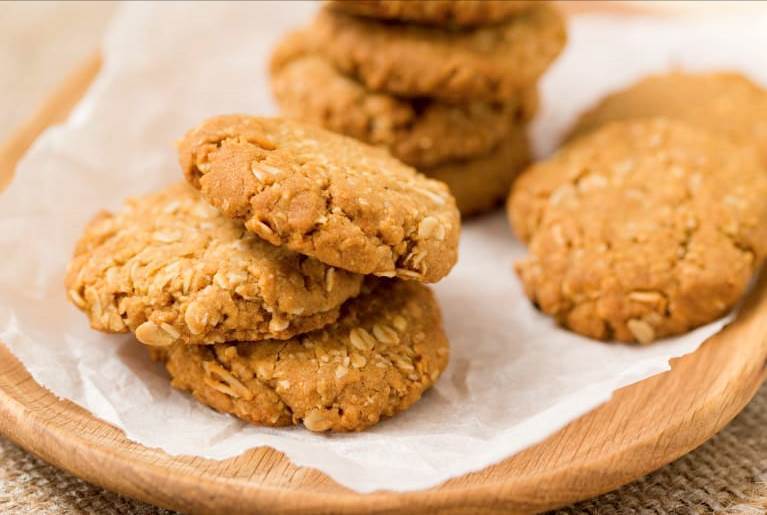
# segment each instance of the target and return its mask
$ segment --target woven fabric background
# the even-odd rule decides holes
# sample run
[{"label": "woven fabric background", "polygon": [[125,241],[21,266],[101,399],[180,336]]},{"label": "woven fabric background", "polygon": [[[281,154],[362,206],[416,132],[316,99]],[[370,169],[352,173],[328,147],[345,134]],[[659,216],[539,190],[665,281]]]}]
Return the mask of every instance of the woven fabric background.
[{"label": "woven fabric background", "polygon": [[[717,436],[692,453],[648,476],[616,491],[556,512],[557,515],[592,514],[596,515],[639,514],[676,514],[680,515],[713,513],[736,514],[767,514],[767,384],[742,413]],[[5,440],[0,439],[0,513],[71,514],[87,513],[152,515],[172,513],[100,489],[52,467]]]}]

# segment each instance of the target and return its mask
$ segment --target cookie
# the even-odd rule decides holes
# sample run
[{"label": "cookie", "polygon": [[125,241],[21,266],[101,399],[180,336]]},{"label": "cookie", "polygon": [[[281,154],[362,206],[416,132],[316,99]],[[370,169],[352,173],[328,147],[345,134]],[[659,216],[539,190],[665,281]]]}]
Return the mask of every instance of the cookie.
[{"label": "cookie", "polygon": [[449,31],[425,26],[394,24],[347,15],[327,8],[320,11],[310,28],[316,50],[331,61],[338,69],[362,82],[368,89],[408,97],[431,97],[459,101],[505,101],[534,84],[564,47],[566,37],[563,20],[553,6],[541,3],[508,21],[467,31]]},{"label": "cookie", "polygon": [[447,364],[449,350],[436,301],[428,288],[415,282],[380,280],[385,282],[372,292],[350,301],[345,306],[338,322],[325,328],[284,341],[269,340],[253,344],[224,343],[213,346],[176,346],[152,350],[155,358],[164,361],[174,387],[191,392],[202,403],[255,424],[271,426],[302,424],[311,431],[359,431],[408,408],[435,382]]},{"label": "cookie", "polygon": [[314,257],[323,262],[352,272],[433,282],[446,275],[456,262],[460,217],[453,198],[444,184],[427,178],[393,158],[385,151],[310,125],[288,120],[232,115],[213,118],[188,133],[179,143],[180,163],[189,182],[202,191],[202,195],[227,216],[243,221],[249,230],[269,242]]},{"label": "cookie", "polygon": [[272,245],[247,232],[242,225],[223,216],[205,202],[196,190],[182,183],[143,198],[130,200],[118,214],[101,213],[89,224],[77,245],[66,279],[69,300],[88,315],[93,328],[109,332],[134,332],[138,340],[150,346],[165,346],[175,344],[207,344],[235,340],[283,339],[321,327],[338,319],[340,304],[360,292],[362,277],[324,264],[314,259]]},{"label": "cookie", "polygon": [[354,15],[389,20],[438,25],[448,27],[467,27],[500,22],[529,8],[535,3],[530,0],[433,0],[423,1],[401,0],[359,0],[355,1],[341,0],[329,0],[329,5],[333,9]]},{"label": "cookie", "polygon": [[453,162],[429,169],[423,169],[422,172],[433,178],[446,183],[455,199],[462,216],[466,217],[487,211],[501,204],[508,194],[513,181],[517,174],[530,163],[531,156],[525,129],[523,125],[515,125],[506,139],[498,148],[486,155],[472,160]]},{"label": "cookie", "polygon": [[634,118],[660,116],[682,120],[694,125],[718,132],[741,144],[752,144],[757,147],[764,162],[767,163],[767,91],[739,73],[683,73],[679,72],[647,77],[628,88],[610,95],[580,117],[570,135],[569,140],[587,133],[608,122]]},{"label": "cookie", "polygon": [[577,140],[547,160],[531,167],[516,180],[509,204],[512,224],[519,237],[529,242],[529,255],[516,265],[527,295],[540,309],[574,331],[593,338],[648,343],[663,337],[682,333],[723,316],[740,299],[767,250],[767,174],[756,153],[702,129],[669,119],[647,119],[613,123]]},{"label": "cookie", "polygon": [[313,123],[371,144],[386,147],[397,158],[415,167],[430,167],[454,160],[468,158],[488,153],[508,135],[510,124],[531,119],[537,105],[536,89],[531,88],[504,103],[470,102],[463,104],[452,104],[426,98],[408,99],[369,91],[359,83],[343,75],[322,57],[298,50],[302,45],[303,35],[299,33],[286,38],[275,52],[272,69],[272,90],[284,115]]}]

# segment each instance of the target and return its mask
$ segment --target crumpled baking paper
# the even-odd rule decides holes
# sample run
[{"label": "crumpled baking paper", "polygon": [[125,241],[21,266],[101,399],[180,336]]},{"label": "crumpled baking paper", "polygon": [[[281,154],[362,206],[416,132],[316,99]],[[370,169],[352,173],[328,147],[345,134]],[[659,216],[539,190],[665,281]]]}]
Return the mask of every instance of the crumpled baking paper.
[{"label": "crumpled baking paper", "polygon": [[[223,459],[255,446],[273,446],[299,465],[315,467],[355,491],[422,489],[500,461],[543,439],[609,398],[614,390],[668,369],[668,359],[691,352],[726,323],[724,319],[688,334],[643,348],[594,342],[561,330],[529,305],[512,270],[512,262],[524,254],[524,247],[513,239],[502,214],[477,219],[464,225],[459,264],[449,277],[436,286],[452,348],[451,364],[436,387],[411,409],[361,434],[318,435],[299,428],[273,429],[250,426],[201,406],[185,394],[171,390],[164,372],[129,335],[105,335],[89,329],[85,317],[66,301],[62,280],[74,244],[88,218],[102,208],[117,208],[125,196],[145,193],[180,178],[173,141],[208,116],[232,112],[275,114],[269,91],[266,65],[270,49],[280,34],[307,21],[316,3],[129,3],[120,7],[103,44],[104,68],[67,123],[46,131],[19,165],[16,179],[0,197],[0,337],[40,384],[123,430],[129,439],[171,453]],[[735,66],[767,82],[767,21],[752,14],[749,18],[724,18],[687,22],[588,15],[570,19],[570,46],[542,82],[543,108],[533,131],[538,152],[549,152],[577,112],[609,90],[627,84],[645,73],[677,67],[699,69]]]}]

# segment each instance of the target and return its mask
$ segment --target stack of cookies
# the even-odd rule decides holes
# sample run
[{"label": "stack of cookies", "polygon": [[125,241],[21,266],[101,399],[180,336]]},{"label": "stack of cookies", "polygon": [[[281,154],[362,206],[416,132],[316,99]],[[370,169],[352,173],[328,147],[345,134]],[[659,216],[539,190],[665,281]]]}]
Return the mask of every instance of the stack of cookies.
[{"label": "stack of cookies", "polygon": [[93,328],[108,332],[131,332],[166,366],[175,387],[191,392],[200,402],[253,423],[274,426],[302,424],[312,431],[357,431],[411,406],[436,380],[447,364],[448,346],[435,299],[423,282],[434,282],[446,275],[456,261],[461,217],[447,188],[393,159],[386,152],[318,128],[294,122],[234,115],[214,118],[186,134],[179,144],[180,163],[187,181],[131,201],[118,214],[102,213],[90,222],[78,244],[66,278],[68,296],[88,317]]},{"label": "stack of cookies", "polygon": [[283,113],[388,149],[393,155],[427,175],[448,184],[464,216],[490,209],[505,197],[516,173],[530,161],[525,127],[537,109],[536,82],[564,46],[566,37],[562,18],[548,2],[439,0],[433,1],[365,0],[328,2],[310,26],[287,36],[276,48],[271,65],[273,92]]},{"label": "stack of cookies", "polygon": [[767,255],[767,173],[754,147],[744,146],[715,132],[672,118],[650,117],[611,122],[574,140],[549,159],[531,167],[516,180],[508,205],[510,219],[517,236],[529,245],[529,254],[516,265],[527,295],[542,310],[573,331],[593,338],[648,344],[660,338],[680,334],[722,317],[739,301]]},{"label": "stack of cookies", "polygon": [[590,337],[648,344],[662,337],[679,334],[719,318],[739,301],[767,254],[767,91],[736,72],[676,73],[647,77],[625,90],[611,94],[581,116],[570,132],[569,143],[549,160],[534,165],[518,179],[508,203],[509,217],[518,237],[529,244],[530,254],[516,266],[528,295],[535,304],[570,329]]}]

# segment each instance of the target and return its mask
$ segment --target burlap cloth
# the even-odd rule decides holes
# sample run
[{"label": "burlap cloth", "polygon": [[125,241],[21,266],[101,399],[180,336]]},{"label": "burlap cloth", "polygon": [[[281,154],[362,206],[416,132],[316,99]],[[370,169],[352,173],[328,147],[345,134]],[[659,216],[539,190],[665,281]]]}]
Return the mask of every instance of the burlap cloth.
[{"label": "burlap cloth", "polygon": [[[689,514],[706,513],[761,514],[767,512],[767,383],[742,413],[718,435],[695,451],[660,470],[619,490],[556,512],[560,514],[641,514],[650,513]],[[41,513],[166,514],[170,512],[114,494],[80,480],[65,472],[55,469],[4,439],[0,439],[0,513]]]}]

